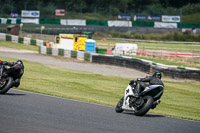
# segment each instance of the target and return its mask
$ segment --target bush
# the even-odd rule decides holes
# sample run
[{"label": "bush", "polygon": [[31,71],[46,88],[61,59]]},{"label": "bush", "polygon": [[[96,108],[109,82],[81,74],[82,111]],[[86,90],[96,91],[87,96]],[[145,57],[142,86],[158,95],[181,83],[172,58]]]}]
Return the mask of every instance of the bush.
[{"label": "bush", "polygon": [[182,9],[183,15],[193,14],[198,13],[200,13],[200,3],[196,4],[189,4],[183,7]]}]

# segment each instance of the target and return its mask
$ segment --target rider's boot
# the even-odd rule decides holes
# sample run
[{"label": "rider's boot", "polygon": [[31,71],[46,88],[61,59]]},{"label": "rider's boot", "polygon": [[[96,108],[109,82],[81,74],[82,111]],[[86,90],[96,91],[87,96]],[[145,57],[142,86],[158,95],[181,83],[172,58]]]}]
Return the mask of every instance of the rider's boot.
[{"label": "rider's boot", "polygon": [[20,84],[20,79],[16,79],[13,83],[14,88],[15,87],[18,87]]},{"label": "rider's boot", "polygon": [[134,90],[135,97],[138,98],[140,95],[139,96],[140,92],[140,87],[141,89],[139,82],[136,86],[136,88]]}]

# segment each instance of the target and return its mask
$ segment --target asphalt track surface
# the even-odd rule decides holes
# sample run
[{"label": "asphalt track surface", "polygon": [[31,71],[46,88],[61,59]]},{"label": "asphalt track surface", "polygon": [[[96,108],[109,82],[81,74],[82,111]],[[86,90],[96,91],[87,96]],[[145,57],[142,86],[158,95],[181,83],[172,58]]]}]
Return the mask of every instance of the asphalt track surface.
[{"label": "asphalt track surface", "polygon": [[[131,113],[123,113],[119,114],[115,112],[113,107],[94,104],[67,99],[32,93],[13,89],[12,89],[5,95],[0,95],[0,133],[92,133],[119,133],[124,132],[147,133],[200,133],[200,122],[193,121],[174,118],[158,115],[152,114],[148,114],[143,117],[139,117],[135,116]],[[58,67],[85,71],[87,70],[91,72],[125,77],[143,76],[147,74],[141,73],[134,70],[123,68],[104,65],[93,64],[68,61],[64,61],[53,57],[41,55],[28,51],[23,51],[11,49],[8,49],[0,47],[0,56],[3,56],[32,61],[48,65],[52,65]],[[128,75],[124,74],[123,72],[129,73]],[[94,71],[96,67],[98,71]],[[135,71],[135,74],[130,73]]]},{"label": "asphalt track surface", "polygon": [[0,95],[0,132],[3,133],[131,133],[129,132],[138,133],[200,133],[200,122],[179,119],[173,118],[157,115],[152,114],[148,114],[143,117],[137,117],[130,113],[123,113],[119,114],[115,112],[113,107],[105,106],[94,104],[77,101],[61,98],[38,94],[22,91],[12,89],[5,95]]}]

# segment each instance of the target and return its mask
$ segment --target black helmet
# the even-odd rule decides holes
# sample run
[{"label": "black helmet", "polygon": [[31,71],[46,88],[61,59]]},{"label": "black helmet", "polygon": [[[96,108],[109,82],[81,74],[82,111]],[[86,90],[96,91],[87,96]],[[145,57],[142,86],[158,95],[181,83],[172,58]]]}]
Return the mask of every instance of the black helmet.
[{"label": "black helmet", "polygon": [[155,73],[151,76],[161,79],[162,76],[160,72],[153,72]]}]

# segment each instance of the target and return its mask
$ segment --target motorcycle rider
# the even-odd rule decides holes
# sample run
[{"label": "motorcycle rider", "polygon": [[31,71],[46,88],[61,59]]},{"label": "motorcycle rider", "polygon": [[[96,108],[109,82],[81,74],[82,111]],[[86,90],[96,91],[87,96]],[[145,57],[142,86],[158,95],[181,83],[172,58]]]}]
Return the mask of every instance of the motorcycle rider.
[{"label": "motorcycle rider", "polygon": [[[8,71],[5,72],[5,74],[9,74],[11,73],[15,80],[14,81],[13,86],[18,87],[20,85],[20,81],[22,76],[24,72],[24,66],[22,61],[20,60],[15,61],[17,62],[13,62],[1,61],[0,59],[0,65],[5,65],[10,67],[6,67],[4,68]],[[1,74],[0,77],[2,76]]]},{"label": "motorcycle rider", "polygon": [[[131,80],[131,83],[135,83],[135,84],[136,86],[135,92],[134,92],[136,97],[138,97],[143,90],[147,87],[151,85],[160,85],[164,86],[163,82],[161,80],[162,76],[160,72],[153,72],[155,73],[151,76],[147,76],[146,78],[139,78],[135,81],[137,82],[134,82],[134,80]],[[148,84],[144,83],[146,82],[150,83]]]}]

